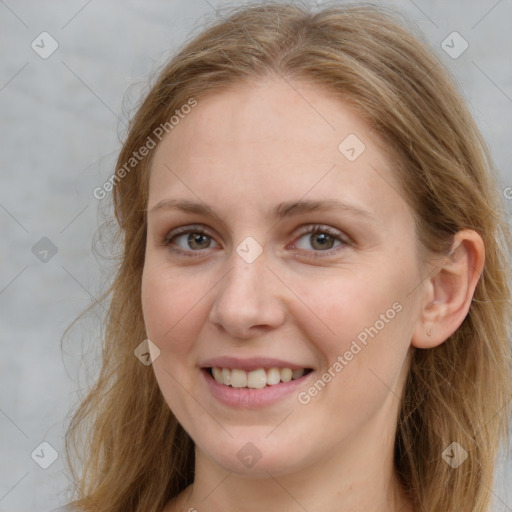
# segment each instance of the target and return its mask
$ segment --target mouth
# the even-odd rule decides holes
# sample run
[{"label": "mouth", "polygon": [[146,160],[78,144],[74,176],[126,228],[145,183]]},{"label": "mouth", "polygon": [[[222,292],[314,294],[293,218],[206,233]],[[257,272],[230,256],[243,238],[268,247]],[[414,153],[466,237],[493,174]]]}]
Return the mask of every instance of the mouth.
[{"label": "mouth", "polygon": [[208,394],[224,405],[236,409],[260,409],[264,407],[277,406],[283,400],[293,400],[293,395],[297,393],[314,379],[317,372],[313,366],[309,366],[307,362],[293,361],[269,356],[237,357],[229,355],[223,355],[200,361],[198,365]]},{"label": "mouth", "polygon": [[313,371],[311,368],[303,368],[293,369],[285,367],[266,367],[259,368],[249,371],[237,368],[211,367],[201,369],[205,372],[219,384],[227,387],[238,388],[261,389],[276,386],[280,384],[300,379]]}]

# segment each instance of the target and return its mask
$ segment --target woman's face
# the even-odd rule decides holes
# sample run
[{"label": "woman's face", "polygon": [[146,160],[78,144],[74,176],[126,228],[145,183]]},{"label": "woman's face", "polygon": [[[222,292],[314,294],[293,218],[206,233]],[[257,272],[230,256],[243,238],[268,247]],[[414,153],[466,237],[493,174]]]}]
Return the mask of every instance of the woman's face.
[{"label": "woman's face", "polygon": [[354,109],[317,86],[273,80],[257,85],[238,85],[198,100],[197,106],[177,124],[155,150],[151,170],[148,207],[148,232],[142,288],[143,311],[148,338],[161,350],[152,367],[168,406],[195,442],[199,459],[233,472],[263,476],[286,473],[349,456],[353,461],[377,455],[393,441],[400,395],[408,369],[411,338],[419,314],[420,264],[417,254],[413,216],[393,176],[393,162],[386,157],[374,133]]}]

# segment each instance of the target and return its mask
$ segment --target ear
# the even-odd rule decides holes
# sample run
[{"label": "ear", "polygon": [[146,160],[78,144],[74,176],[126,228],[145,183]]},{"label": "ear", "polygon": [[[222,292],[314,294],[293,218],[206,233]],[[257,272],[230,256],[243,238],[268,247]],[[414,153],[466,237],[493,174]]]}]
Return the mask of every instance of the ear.
[{"label": "ear", "polygon": [[434,270],[424,284],[422,306],[412,338],[411,344],[418,348],[431,348],[439,345],[448,339],[460,326],[468,313],[476,286],[484,267],[485,255],[485,249],[483,241],[479,234],[472,230],[462,230],[454,235],[450,256],[444,258],[435,266]]}]

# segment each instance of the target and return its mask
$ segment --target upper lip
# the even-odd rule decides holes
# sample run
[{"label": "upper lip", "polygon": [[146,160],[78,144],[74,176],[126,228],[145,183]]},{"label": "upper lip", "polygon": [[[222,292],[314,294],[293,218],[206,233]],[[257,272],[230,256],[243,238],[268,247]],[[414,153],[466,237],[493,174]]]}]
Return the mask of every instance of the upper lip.
[{"label": "upper lip", "polygon": [[273,367],[282,368],[289,368],[293,370],[305,368],[311,368],[310,366],[298,364],[279,359],[267,357],[256,357],[243,359],[229,356],[222,356],[205,360],[200,365],[201,368],[206,368],[215,367],[233,369],[241,369],[246,371],[250,371],[262,368],[269,368]]}]

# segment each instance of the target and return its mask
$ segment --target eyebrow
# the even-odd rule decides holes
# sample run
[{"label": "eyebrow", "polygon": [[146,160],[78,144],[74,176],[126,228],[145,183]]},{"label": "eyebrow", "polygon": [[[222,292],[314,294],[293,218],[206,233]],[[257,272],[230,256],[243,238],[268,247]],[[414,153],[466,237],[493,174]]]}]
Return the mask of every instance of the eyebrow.
[{"label": "eyebrow", "polygon": [[[300,200],[283,202],[274,207],[271,213],[272,217],[278,220],[296,215],[318,211],[340,210],[346,213],[358,216],[371,222],[377,224],[376,218],[368,211],[354,204],[339,200],[329,199],[331,200]],[[148,213],[153,213],[159,211],[177,210],[182,212],[200,214],[206,216],[218,217],[213,208],[205,203],[182,199],[164,199],[155,205]]]}]

